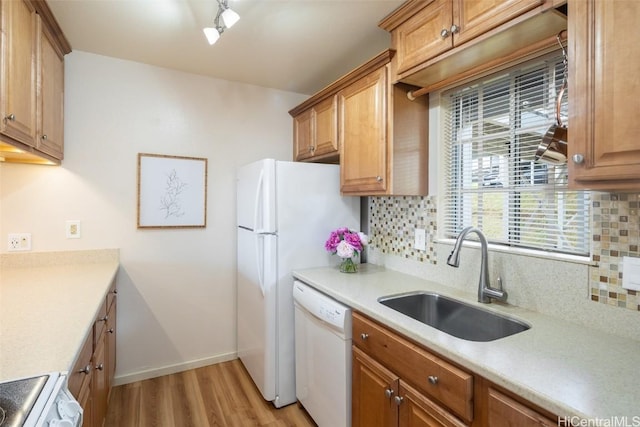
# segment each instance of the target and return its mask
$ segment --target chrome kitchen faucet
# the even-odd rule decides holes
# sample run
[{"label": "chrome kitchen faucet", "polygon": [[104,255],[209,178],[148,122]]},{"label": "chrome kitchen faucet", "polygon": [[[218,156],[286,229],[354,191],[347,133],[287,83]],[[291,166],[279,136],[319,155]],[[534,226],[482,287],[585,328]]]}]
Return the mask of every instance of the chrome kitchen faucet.
[{"label": "chrome kitchen faucet", "polygon": [[[479,239],[481,247],[481,262],[480,277],[478,287],[478,302],[487,303],[491,303],[491,299],[496,299],[505,302],[507,299],[507,292],[501,289],[493,288],[490,286],[489,275],[487,266],[488,252],[488,246],[486,238],[480,229],[473,227],[467,227],[458,235],[453,249],[447,260],[447,264],[454,267],[459,267],[459,262],[460,252],[463,242],[469,233],[475,233]],[[501,278],[498,276],[498,283],[501,288]]]}]

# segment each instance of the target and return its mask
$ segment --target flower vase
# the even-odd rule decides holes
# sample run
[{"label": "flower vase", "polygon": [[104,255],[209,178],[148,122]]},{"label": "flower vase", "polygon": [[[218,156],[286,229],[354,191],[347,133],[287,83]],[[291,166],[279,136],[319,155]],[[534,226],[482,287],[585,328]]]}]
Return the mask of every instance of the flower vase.
[{"label": "flower vase", "polygon": [[357,265],[358,264],[354,263],[353,259],[349,257],[350,258],[343,258],[342,261],[339,266],[340,272],[347,273],[356,273],[357,271]]}]

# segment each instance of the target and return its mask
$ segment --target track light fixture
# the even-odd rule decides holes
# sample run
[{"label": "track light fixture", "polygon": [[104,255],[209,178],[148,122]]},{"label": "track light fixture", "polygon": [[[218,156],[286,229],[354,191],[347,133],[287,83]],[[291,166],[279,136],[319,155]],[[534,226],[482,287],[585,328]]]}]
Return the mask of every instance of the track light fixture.
[{"label": "track light fixture", "polygon": [[217,42],[224,30],[232,27],[240,18],[240,16],[228,6],[228,0],[217,0],[218,6],[217,12],[214,21],[214,27],[207,27],[203,29],[205,35],[209,44],[212,45]]}]

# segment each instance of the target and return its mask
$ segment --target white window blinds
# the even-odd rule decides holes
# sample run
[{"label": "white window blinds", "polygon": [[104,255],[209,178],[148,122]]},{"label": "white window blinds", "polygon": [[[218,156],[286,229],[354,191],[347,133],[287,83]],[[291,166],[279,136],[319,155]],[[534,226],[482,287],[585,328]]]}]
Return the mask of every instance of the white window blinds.
[{"label": "white window blinds", "polygon": [[[534,163],[534,154],[547,129],[555,123],[555,104],[563,77],[562,56],[553,56],[534,61],[447,92],[443,96],[445,114],[444,145],[446,180],[444,215],[444,233],[446,238],[455,238],[463,228],[472,225],[482,229],[489,241],[493,243],[581,255],[587,255],[589,251],[589,192],[567,191],[567,167]],[[566,93],[562,107],[562,123],[567,124]]]}]

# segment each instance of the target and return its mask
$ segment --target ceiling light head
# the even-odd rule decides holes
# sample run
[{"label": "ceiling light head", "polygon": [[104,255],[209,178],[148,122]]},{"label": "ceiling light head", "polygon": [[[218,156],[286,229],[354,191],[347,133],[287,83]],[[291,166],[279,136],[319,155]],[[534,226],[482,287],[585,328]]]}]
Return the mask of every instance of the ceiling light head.
[{"label": "ceiling light head", "polygon": [[224,23],[224,24],[227,28],[231,28],[235,23],[237,23],[240,18],[240,17],[236,12],[231,9],[227,7],[221,14],[221,17]]},{"label": "ceiling light head", "polygon": [[218,6],[217,12],[214,21],[214,27],[208,27],[203,29],[205,35],[210,45],[215,44],[226,28],[229,28],[239,21],[240,16],[234,11],[229,8],[227,0],[217,0]]},{"label": "ceiling light head", "polygon": [[203,29],[203,31],[206,37],[209,44],[212,45],[217,42],[219,38],[221,33],[219,32],[217,28],[209,27]]}]

